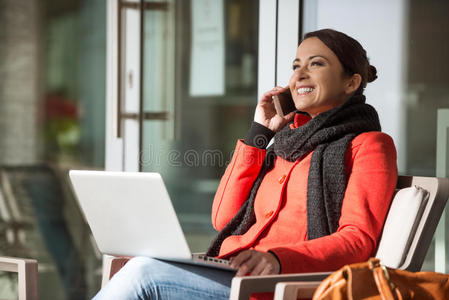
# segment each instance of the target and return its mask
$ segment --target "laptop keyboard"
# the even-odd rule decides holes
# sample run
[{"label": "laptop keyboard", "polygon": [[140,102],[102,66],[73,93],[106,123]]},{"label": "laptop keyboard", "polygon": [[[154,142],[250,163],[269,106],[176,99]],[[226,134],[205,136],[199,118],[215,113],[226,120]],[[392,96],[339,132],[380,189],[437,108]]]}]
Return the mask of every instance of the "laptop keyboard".
[{"label": "laptop keyboard", "polygon": [[230,266],[230,261],[226,259],[219,259],[215,257],[208,256],[201,254],[196,254],[193,256],[200,260],[206,261],[207,262],[211,262],[221,264],[228,266]]}]

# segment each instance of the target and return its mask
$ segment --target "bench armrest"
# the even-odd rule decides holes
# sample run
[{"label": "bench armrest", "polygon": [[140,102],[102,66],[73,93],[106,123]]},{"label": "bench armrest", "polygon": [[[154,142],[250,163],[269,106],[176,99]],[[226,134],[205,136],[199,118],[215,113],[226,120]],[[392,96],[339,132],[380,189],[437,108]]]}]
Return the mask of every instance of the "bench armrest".
[{"label": "bench armrest", "polygon": [[102,287],[112,278],[114,274],[118,272],[132,257],[120,257],[107,255],[103,255],[103,263],[102,282],[101,287]]},{"label": "bench armrest", "polygon": [[233,277],[232,284],[230,294],[230,300],[245,300],[249,299],[250,295],[254,293],[273,292],[277,283],[284,282],[293,282],[297,281],[306,282],[312,282],[322,281],[332,273],[330,272],[321,272],[317,273],[307,273],[295,274],[275,275],[259,276],[255,276]]},{"label": "bench armrest", "polygon": [[18,258],[8,257],[0,257],[0,271],[13,272],[18,272],[18,296],[19,300],[38,300],[38,265],[37,260],[31,259]]},{"label": "bench armrest", "polygon": [[323,281],[312,281],[310,282],[281,282],[276,285],[275,289],[274,300],[296,300],[299,298],[303,299],[304,298],[312,298],[315,291],[321,283]]}]

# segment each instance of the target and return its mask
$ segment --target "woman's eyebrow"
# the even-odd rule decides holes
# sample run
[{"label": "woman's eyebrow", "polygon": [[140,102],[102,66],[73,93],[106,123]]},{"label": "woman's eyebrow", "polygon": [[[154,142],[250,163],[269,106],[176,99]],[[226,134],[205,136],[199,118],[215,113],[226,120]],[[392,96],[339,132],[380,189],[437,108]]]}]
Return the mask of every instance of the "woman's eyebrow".
[{"label": "woman's eyebrow", "polygon": [[[326,60],[328,60],[325,56],[321,55],[312,55],[314,56],[310,56],[308,59],[310,60],[316,57],[320,57]],[[299,58],[295,58],[293,62],[293,63],[298,62],[299,64],[300,60]]]}]

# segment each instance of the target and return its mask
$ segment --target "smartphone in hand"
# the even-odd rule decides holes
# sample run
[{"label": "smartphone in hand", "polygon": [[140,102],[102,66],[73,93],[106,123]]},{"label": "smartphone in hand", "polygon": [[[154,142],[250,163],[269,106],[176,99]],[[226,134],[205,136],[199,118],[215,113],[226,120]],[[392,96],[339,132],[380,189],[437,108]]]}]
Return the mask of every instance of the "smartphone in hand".
[{"label": "smartphone in hand", "polygon": [[290,89],[288,87],[287,90],[284,92],[278,95],[273,96],[273,100],[274,104],[277,114],[283,117],[291,112],[296,110],[296,108],[294,102],[292,98]]}]

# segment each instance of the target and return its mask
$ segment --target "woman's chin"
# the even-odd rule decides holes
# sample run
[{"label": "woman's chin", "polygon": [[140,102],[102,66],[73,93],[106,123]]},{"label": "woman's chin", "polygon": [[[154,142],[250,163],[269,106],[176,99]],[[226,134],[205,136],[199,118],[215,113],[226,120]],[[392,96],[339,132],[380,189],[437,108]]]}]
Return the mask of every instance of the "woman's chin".
[{"label": "woman's chin", "polygon": [[295,107],[297,110],[305,112],[307,110],[308,106],[307,104],[301,101],[295,101]]}]

